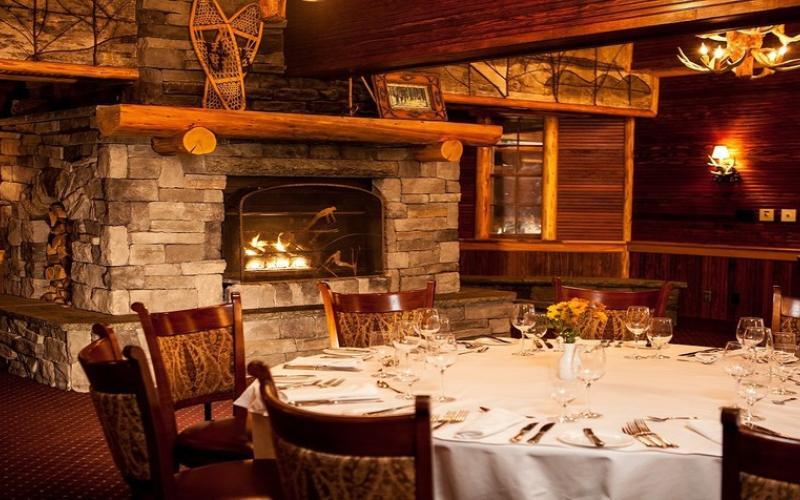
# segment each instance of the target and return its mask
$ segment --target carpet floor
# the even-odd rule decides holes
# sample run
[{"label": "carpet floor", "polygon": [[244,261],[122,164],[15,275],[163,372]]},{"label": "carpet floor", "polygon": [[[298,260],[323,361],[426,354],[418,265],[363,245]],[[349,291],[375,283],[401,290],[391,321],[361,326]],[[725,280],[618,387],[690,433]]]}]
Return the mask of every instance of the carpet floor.
[{"label": "carpet floor", "polygon": [[[112,461],[88,394],[61,391],[0,371],[0,497],[6,500],[27,499],[60,499],[129,498],[129,491]],[[734,326],[715,322],[681,319],[672,342],[705,346],[721,346],[733,337]],[[180,429],[202,420],[202,407],[196,407],[178,411],[178,425]],[[214,416],[230,416],[230,404],[215,405]]]}]

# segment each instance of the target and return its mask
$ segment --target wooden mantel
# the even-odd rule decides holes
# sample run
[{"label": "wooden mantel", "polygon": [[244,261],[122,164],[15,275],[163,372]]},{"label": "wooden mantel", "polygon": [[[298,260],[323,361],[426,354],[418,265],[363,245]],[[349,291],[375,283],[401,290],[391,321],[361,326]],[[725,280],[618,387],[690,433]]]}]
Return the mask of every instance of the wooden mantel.
[{"label": "wooden mantel", "polygon": [[244,139],[364,142],[365,143],[425,145],[457,140],[467,145],[481,146],[494,145],[499,139],[503,131],[499,126],[430,121],[402,120],[250,111],[234,111],[162,106],[121,104],[97,107],[97,122],[102,136],[135,136],[170,137],[184,132],[193,127],[204,127],[220,137]]},{"label": "wooden mantel", "polygon": [[47,81],[75,82],[79,80],[91,79],[127,81],[136,81],[139,77],[139,72],[136,68],[88,65],[56,62],[34,61],[25,61],[5,59],[0,59],[0,80]]}]

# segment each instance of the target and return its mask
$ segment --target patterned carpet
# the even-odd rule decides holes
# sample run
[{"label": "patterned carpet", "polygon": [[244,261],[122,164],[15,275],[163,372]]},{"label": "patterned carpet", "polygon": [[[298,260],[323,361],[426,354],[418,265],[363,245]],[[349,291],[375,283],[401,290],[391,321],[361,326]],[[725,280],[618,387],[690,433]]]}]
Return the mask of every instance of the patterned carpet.
[{"label": "patterned carpet", "polygon": [[[56,390],[31,381],[0,372],[0,496],[4,499],[108,498],[128,498],[128,489],[114,465],[107,448],[92,405],[88,395]],[[733,337],[734,326],[715,322],[681,319],[673,341],[679,343],[714,346],[721,346]],[[178,417],[179,428],[202,420],[202,407],[180,410]],[[230,405],[219,404],[214,410],[215,416],[230,416]]]}]

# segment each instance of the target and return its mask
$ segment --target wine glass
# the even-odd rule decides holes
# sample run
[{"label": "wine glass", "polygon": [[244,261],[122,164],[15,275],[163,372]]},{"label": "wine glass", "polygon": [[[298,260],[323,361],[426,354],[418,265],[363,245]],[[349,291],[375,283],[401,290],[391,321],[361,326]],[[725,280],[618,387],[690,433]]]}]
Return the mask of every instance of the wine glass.
[{"label": "wine glass", "polygon": [[529,303],[515,303],[512,310],[511,324],[521,332],[520,346],[520,351],[513,354],[516,355],[525,356],[529,354],[525,350],[525,340],[529,329],[533,328],[535,319],[535,308],[533,304]]},{"label": "wine glass", "polygon": [[744,356],[744,348],[741,343],[733,341],[728,341],[724,349],[722,358],[724,371],[736,380],[737,388],[737,394],[741,379],[746,376],[753,372],[753,363]]},{"label": "wine glass", "polygon": [[654,357],[658,359],[669,359],[669,356],[661,354],[661,349],[669,343],[673,335],[673,327],[671,318],[661,317],[652,318],[651,326],[647,332],[647,337],[652,345],[658,350],[658,354]]},{"label": "wine glass", "polygon": [[400,360],[396,373],[396,378],[402,383],[407,384],[407,390],[402,394],[398,395],[398,398],[409,400],[415,398],[411,392],[411,388],[416,379],[417,357],[411,355],[413,351],[419,349],[422,338],[410,335],[407,335],[396,339],[392,342]]},{"label": "wine glass", "polygon": [[748,352],[746,354],[756,362],[758,361],[758,355],[756,347],[767,338],[767,328],[752,326],[746,329],[743,333],[741,342],[742,344]]},{"label": "wine glass", "polygon": [[376,354],[377,359],[381,366],[380,370],[373,376],[381,379],[390,377],[389,369],[396,367],[398,363],[398,359],[392,341],[392,337],[388,332],[380,331],[371,331],[368,336],[368,347]]},{"label": "wine glass", "polygon": [[568,414],[567,409],[569,404],[576,399],[579,388],[578,381],[571,377],[567,379],[561,377],[559,363],[555,363],[553,367],[550,371],[550,396],[560,407],[558,422],[563,423],[572,422],[578,419],[581,415],[572,415]]},{"label": "wine glass", "polygon": [[601,417],[602,415],[592,410],[590,403],[590,388],[593,383],[598,380],[605,374],[606,368],[606,353],[604,347],[600,344],[589,345],[589,344],[578,345],[575,354],[575,361],[573,365],[574,374],[576,378],[584,382],[585,386],[586,402],[586,409],[579,414],[583,417],[592,419]]},{"label": "wine glass", "polygon": [[650,326],[651,318],[650,309],[645,306],[629,306],[626,312],[625,319],[625,326],[634,336],[634,342],[637,352],[634,356],[634,359],[642,359],[643,357],[638,354],[639,346],[638,342],[641,335],[647,331]]},{"label": "wine glass", "polygon": [[745,402],[747,406],[744,421],[745,425],[752,425],[754,420],[763,420],[763,418],[755,416],[752,411],[754,405],[768,394],[770,390],[770,376],[769,371],[761,367],[761,370],[757,370],[743,377],[740,381],[738,389],[738,394]]},{"label": "wine glass", "polygon": [[434,308],[424,308],[416,310],[415,331],[421,336],[426,339],[430,336],[440,331],[442,324],[440,314],[438,310]]},{"label": "wine glass", "polygon": [[738,342],[744,344],[743,336],[747,329],[751,327],[765,327],[763,318],[757,317],[741,317],[738,322],[736,332],[736,338]]},{"label": "wine glass", "polygon": [[457,345],[454,335],[439,333],[431,336],[430,343],[426,357],[426,361],[430,364],[439,369],[441,375],[440,386],[440,395],[435,399],[439,402],[450,402],[455,400],[455,398],[446,396],[444,386],[444,376],[446,369],[453,365],[456,361],[457,357]]},{"label": "wine glass", "polygon": [[773,351],[771,356],[772,372],[781,382],[773,388],[773,393],[781,395],[794,395],[798,393],[786,388],[786,383],[796,372],[795,364],[797,361],[797,352],[796,335],[791,332],[777,332],[772,335],[773,339]]},{"label": "wine glass", "polygon": [[531,350],[545,350],[545,345],[542,337],[547,333],[549,325],[549,319],[545,313],[533,313],[533,326],[527,331],[522,333],[526,337],[535,340],[536,348]]}]

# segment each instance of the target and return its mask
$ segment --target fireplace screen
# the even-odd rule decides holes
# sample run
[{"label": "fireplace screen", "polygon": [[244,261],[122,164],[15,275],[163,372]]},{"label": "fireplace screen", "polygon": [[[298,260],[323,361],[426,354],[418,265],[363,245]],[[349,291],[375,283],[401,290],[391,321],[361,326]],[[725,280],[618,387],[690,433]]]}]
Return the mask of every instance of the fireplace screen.
[{"label": "fireplace screen", "polygon": [[301,183],[262,188],[240,189],[226,202],[226,216],[223,228],[224,253],[228,262],[228,275],[246,281],[284,279],[288,278],[341,277],[368,275],[382,271],[383,238],[383,207],[381,199],[372,192],[360,187],[336,184]]}]

